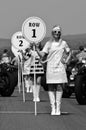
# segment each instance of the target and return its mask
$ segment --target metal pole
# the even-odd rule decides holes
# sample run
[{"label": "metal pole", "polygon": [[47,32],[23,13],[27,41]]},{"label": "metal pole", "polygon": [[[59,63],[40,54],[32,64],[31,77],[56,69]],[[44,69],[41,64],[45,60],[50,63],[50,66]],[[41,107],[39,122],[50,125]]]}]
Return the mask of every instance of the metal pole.
[{"label": "metal pole", "polygon": [[20,64],[20,60],[18,55],[18,84],[19,94],[21,91],[21,87],[20,89],[21,83],[21,77]]},{"label": "metal pole", "polygon": [[21,71],[22,75],[21,74],[22,78],[22,83],[23,95],[23,102],[25,102],[25,92],[24,79],[23,73],[24,71],[24,64],[23,57],[22,55],[21,62],[21,67],[22,73]]},{"label": "metal pole", "polygon": [[[35,46],[33,46],[34,48],[33,47],[34,51],[34,84],[35,94],[35,98],[36,99],[37,99],[37,95],[36,88],[36,77],[35,64]],[[35,113],[35,117],[37,114],[37,102],[35,99]]]}]

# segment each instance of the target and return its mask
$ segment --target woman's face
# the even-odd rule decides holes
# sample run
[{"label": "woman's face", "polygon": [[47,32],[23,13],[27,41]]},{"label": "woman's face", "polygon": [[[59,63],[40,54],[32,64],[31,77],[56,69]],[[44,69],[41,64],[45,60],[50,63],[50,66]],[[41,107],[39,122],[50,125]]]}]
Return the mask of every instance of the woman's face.
[{"label": "woman's face", "polygon": [[52,33],[52,35],[55,40],[59,40],[61,36],[61,31],[53,30]]},{"label": "woman's face", "polygon": [[30,48],[27,48],[26,50],[26,54],[28,52],[29,53],[30,52]]}]

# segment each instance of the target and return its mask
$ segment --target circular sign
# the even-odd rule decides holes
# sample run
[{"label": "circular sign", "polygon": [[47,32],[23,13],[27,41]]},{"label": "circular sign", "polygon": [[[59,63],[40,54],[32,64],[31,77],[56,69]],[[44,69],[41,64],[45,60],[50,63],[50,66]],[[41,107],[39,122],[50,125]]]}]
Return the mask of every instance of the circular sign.
[{"label": "circular sign", "polygon": [[20,50],[24,50],[29,47],[30,43],[26,40],[22,34],[22,32],[17,32],[12,36],[11,41],[12,45],[17,49]]},{"label": "circular sign", "polygon": [[37,17],[28,17],[30,18],[26,19],[22,26],[22,32],[24,36],[26,39],[27,40],[32,43],[32,42],[37,43],[41,41],[42,41],[46,34],[46,26],[43,20]]},{"label": "circular sign", "polygon": [[11,49],[15,57],[21,56],[21,54],[18,49],[13,46],[11,46]]}]

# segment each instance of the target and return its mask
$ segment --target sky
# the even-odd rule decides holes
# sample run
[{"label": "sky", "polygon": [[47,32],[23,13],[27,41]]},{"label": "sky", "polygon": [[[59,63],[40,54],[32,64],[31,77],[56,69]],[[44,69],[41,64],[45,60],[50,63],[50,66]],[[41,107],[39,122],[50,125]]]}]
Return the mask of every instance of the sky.
[{"label": "sky", "polygon": [[23,22],[28,18],[34,16],[39,17],[45,22],[47,30],[46,35],[46,36],[50,36],[52,27],[55,25],[59,25],[62,27],[62,31],[63,35],[74,34],[79,34],[86,33],[86,0],[0,0],[0,38],[11,38],[13,34],[17,32],[17,31],[21,31]]}]

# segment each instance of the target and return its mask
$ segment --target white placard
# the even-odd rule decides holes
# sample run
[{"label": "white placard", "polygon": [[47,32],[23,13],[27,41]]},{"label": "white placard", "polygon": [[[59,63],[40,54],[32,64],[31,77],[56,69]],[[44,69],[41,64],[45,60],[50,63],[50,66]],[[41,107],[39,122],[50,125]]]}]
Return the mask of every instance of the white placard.
[{"label": "white placard", "polygon": [[46,26],[43,20],[38,17],[29,17],[29,18],[25,20],[22,26],[22,32],[26,40],[27,40],[31,43],[34,43],[32,42],[37,43],[41,41],[42,41],[46,34]]},{"label": "white placard", "polygon": [[22,34],[22,32],[17,32],[14,34],[13,35],[11,39],[12,47],[13,45],[16,49],[20,50],[24,50],[29,47],[30,43],[26,40]]},{"label": "white placard", "polygon": [[11,49],[15,57],[16,57],[20,56],[21,58],[21,54],[18,49],[13,46],[11,46]]}]

